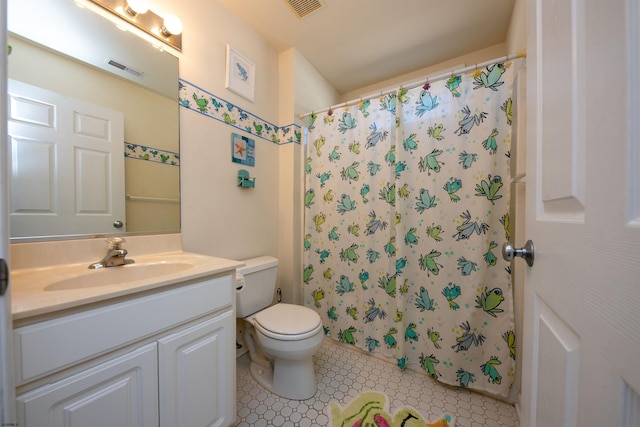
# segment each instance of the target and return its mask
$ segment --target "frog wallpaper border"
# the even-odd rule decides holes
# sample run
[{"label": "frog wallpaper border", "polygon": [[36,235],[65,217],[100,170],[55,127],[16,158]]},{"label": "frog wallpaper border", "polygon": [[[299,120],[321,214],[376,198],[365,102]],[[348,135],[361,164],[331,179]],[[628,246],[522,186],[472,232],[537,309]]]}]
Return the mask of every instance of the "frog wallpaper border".
[{"label": "frog wallpaper border", "polygon": [[181,78],[179,78],[179,102],[180,106],[189,110],[224,123],[232,127],[257,137],[279,145],[290,143],[301,144],[302,134],[300,126],[293,124],[282,126],[275,125],[230,102],[203,89]]}]

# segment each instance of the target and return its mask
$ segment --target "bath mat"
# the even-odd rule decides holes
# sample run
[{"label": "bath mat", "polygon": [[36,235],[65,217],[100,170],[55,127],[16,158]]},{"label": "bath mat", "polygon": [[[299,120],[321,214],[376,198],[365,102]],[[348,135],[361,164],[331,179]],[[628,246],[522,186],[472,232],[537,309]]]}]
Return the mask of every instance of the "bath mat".
[{"label": "bath mat", "polygon": [[454,416],[445,413],[438,419],[431,421],[426,421],[419,412],[411,407],[405,406],[396,411],[394,415],[389,413],[389,400],[384,393],[372,391],[362,393],[344,407],[334,402],[330,402],[328,409],[328,415],[331,421],[330,427],[454,427]]}]

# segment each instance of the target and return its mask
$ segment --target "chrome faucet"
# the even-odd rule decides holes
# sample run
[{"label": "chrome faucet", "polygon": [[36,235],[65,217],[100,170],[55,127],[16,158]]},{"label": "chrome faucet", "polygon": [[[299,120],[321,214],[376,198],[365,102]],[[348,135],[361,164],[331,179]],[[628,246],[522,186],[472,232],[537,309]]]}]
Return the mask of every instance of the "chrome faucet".
[{"label": "chrome faucet", "polygon": [[89,269],[97,269],[107,267],[122,266],[122,265],[134,263],[135,261],[131,259],[124,259],[127,254],[127,250],[121,247],[125,243],[125,239],[118,237],[114,237],[105,240],[109,245],[107,254],[99,261],[88,266]]}]

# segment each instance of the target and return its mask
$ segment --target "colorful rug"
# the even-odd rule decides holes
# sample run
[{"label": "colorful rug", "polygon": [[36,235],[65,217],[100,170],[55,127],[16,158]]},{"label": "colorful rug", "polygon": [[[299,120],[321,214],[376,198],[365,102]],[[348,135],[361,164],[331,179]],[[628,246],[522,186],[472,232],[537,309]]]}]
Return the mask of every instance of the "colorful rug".
[{"label": "colorful rug", "polygon": [[330,402],[328,410],[331,422],[330,427],[454,427],[454,417],[449,414],[442,415],[439,419],[432,421],[426,421],[418,411],[411,407],[406,406],[396,411],[393,416],[389,411],[389,405],[387,396],[383,393],[371,391],[362,393],[344,407],[334,402]]}]

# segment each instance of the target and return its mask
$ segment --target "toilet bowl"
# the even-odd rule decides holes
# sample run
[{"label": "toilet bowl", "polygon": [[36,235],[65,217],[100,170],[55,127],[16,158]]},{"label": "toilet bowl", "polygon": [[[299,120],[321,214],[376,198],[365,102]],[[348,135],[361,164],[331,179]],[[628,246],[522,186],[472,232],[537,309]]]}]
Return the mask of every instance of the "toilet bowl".
[{"label": "toilet bowl", "polygon": [[275,288],[275,270],[277,266],[277,259],[270,257],[262,257],[244,261],[246,266],[238,270],[236,300],[237,298],[236,316],[244,319],[245,325],[244,341],[249,351],[251,375],[259,384],[276,394],[289,399],[302,400],[310,398],[316,393],[317,387],[313,363],[313,356],[321,346],[324,334],[320,316],[312,309],[298,305],[282,303],[271,305]]},{"label": "toilet bowl", "polygon": [[[249,347],[251,361],[250,370],[254,379],[269,390],[283,397],[291,399],[302,400],[312,397],[316,392],[317,386],[312,357],[321,346],[324,334],[320,318],[315,311],[302,306],[280,303],[259,312],[244,320],[253,327],[253,333],[245,334],[245,342]],[[252,357],[251,345],[246,340],[257,340],[258,349],[254,348],[254,353]],[[269,362],[266,366],[263,359]]]}]

